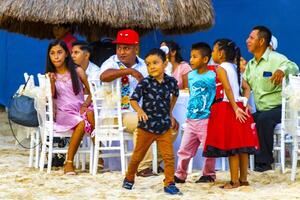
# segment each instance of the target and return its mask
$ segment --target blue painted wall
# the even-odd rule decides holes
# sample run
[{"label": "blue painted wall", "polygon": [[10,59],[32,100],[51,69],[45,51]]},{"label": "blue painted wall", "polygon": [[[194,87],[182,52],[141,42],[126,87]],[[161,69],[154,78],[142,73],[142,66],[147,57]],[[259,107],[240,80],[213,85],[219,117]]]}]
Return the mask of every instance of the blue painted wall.
[{"label": "blue painted wall", "polygon": [[[141,43],[141,58],[151,48],[158,47],[161,40],[166,39],[171,39],[177,41],[182,47],[182,53],[185,59],[189,60],[189,53],[191,45],[196,42],[203,41],[212,44],[215,39],[227,37],[233,39],[241,47],[243,55],[248,59],[252,57],[247,51],[245,44],[246,39],[253,26],[258,25],[265,25],[269,27],[277,38],[279,42],[278,51],[284,54],[296,63],[300,64],[300,56],[297,55],[300,50],[298,35],[300,31],[300,16],[297,11],[300,6],[300,1],[296,0],[259,0],[255,1],[251,0],[213,0],[213,4],[216,14],[216,22],[214,27],[207,31],[190,34],[169,36],[165,36],[158,31],[151,32],[143,37]],[[23,73],[28,72],[35,75],[39,72],[44,72],[45,66],[45,57],[47,46],[50,41],[44,40],[38,40],[17,34],[10,33],[0,30],[0,104],[7,105],[9,98],[23,81],[24,83]]]},{"label": "blue painted wall", "polygon": [[141,53],[142,57],[148,49],[159,45],[162,38],[176,41],[182,46],[182,53],[185,59],[189,60],[189,53],[192,43],[203,41],[212,45],[217,38],[229,38],[235,41],[240,46],[242,53],[247,59],[251,59],[251,54],[249,54],[246,48],[245,42],[253,27],[257,25],[264,25],[270,28],[273,34],[277,37],[279,45],[277,50],[285,55],[290,59],[294,61],[299,65],[300,63],[300,58],[299,54],[300,50],[300,41],[299,37],[300,25],[299,26],[300,17],[298,8],[300,7],[300,1],[296,0],[226,0],[213,0],[213,5],[216,13],[215,26],[206,31],[183,35],[165,36],[157,32],[155,38],[154,33],[148,34],[145,38],[146,40],[144,44],[145,49],[142,49]]}]

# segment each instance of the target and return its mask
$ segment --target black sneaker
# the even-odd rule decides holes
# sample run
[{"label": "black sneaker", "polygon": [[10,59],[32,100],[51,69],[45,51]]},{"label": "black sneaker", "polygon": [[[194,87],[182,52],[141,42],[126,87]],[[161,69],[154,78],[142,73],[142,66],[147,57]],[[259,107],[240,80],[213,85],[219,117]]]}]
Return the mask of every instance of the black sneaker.
[{"label": "black sneaker", "polygon": [[185,183],[185,180],[180,179],[176,176],[174,176],[174,179],[175,183]]},{"label": "black sneaker", "polygon": [[128,190],[132,190],[132,188],[134,184],[134,182],[129,181],[125,178],[123,182],[123,183],[122,187]]},{"label": "black sneaker", "polygon": [[254,170],[254,171],[259,172],[264,172],[269,170],[273,170],[272,169],[271,165],[259,165],[261,166],[256,166]]},{"label": "black sneaker", "polygon": [[214,178],[211,176],[202,176],[195,182],[198,183],[206,183],[215,182]]},{"label": "black sneaker", "polygon": [[54,154],[54,157],[52,159],[52,166],[56,167],[60,167],[64,166],[65,159],[65,155],[63,154]]}]

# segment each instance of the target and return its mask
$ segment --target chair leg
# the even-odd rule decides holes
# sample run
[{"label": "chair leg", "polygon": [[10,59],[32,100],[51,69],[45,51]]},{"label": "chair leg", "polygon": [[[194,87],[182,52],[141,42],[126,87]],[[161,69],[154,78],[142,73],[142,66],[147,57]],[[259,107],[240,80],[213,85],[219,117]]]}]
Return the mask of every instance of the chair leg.
[{"label": "chair leg", "polygon": [[51,144],[49,145],[48,156],[48,160],[47,169],[47,173],[50,173],[51,171],[52,162],[52,158],[53,152],[52,153],[53,148],[53,144]]},{"label": "chair leg", "polygon": [[125,169],[129,168],[128,167],[128,160],[127,156],[128,152],[128,142],[126,139],[124,142],[125,156]]},{"label": "chair leg", "polygon": [[81,161],[82,159],[82,170],[85,171],[86,169],[86,153],[83,153],[82,156]]},{"label": "chair leg", "polygon": [[157,168],[158,168],[157,163],[158,162],[157,159],[157,144],[155,140],[152,145],[152,152],[153,156],[151,157],[153,157],[152,162],[152,170],[154,174],[157,174],[158,173]]},{"label": "chair leg", "polygon": [[188,167],[188,171],[187,172],[188,174],[192,173],[193,163],[193,156],[190,160]]},{"label": "chair leg", "polygon": [[94,150],[94,144],[91,140],[90,142],[90,152],[89,167],[89,173],[92,174],[93,172],[93,164]]},{"label": "chair leg", "polygon": [[293,151],[292,166],[291,177],[291,181],[295,181],[296,172],[297,168],[297,164],[298,158],[297,160],[298,154],[298,147],[295,146],[299,144],[297,143],[293,145]]},{"label": "chair leg", "polygon": [[254,155],[251,155],[249,156],[250,160],[250,171],[253,171],[254,169],[254,164],[255,166],[254,161]]},{"label": "chair leg", "polygon": [[124,139],[123,139],[121,140],[120,141],[120,148],[121,162],[121,169],[122,175],[125,175],[126,171],[125,166],[125,158],[126,160],[125,155],[125,150],[124,146],[125,147],[124,143]]},{"label": "chair leg", "polygon": [[35,146],[36,144],[35,151],[36,151],[35,154],[35,168],[38,168],[40,157],[40,137],[39,139],[40,134],[39,136],[40,132],[39,129],[37,129],[35,137]]},{"label": "chair leg", "polygon": [[79,168],[80,160],[80,154],[78,153],[76,153],[75,158],[75,164],[77,170]]},{"label": "chair leg", "polygon": [[281,164],[281,172],[284,173],[285,171],[285,146],[284,133],[281,133],[281,142],[280,140],[281,144],[280,150],[280,154],[281,160],[280,158]]},{"label": "chair leg", "polygon": [[98,167],[98,163],[99,151],[100,140],[99,142],[95,137],[95,144],[94,151],[93,164],[92,171],[93,169],[92,175],[96,175]]},{"label": "chair leg", "polygon": [[43,171],[45,162],[46,152],[46,139],[44,138],[42,146],[42,149],[40,158],[39,167],[40,167],[40,171]]},{"label": "chair leg", "polygon": [[35,146],[34,142],[35,140],[34,133],[30,133],[30,142],[29,157],[29,162],[28,166],[31,167],[33,166],[34,154],[34,146]]},{"label": "chair leg", "polygon": [[226,171],[226,158],[224,157],[221,158],[222,171]]}]

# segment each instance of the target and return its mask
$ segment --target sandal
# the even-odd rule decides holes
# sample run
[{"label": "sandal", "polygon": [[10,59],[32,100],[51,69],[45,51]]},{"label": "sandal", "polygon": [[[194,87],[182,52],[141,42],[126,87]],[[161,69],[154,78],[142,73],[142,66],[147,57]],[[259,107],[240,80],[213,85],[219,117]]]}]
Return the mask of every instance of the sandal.
[{"label": "sandal", "polygon": [[225,184],[225,185],[219,187],[222,189],[231,189],[238,188],[240,186],[240,182],[237,182],[235,183],[231,181],[230,182]]},{"label": "sandal", "polygon": [[[73,171],[66,171],[65,166],[64,169],[64,174],[69,175],[76,175],[76,173],[73,169]],[[73,163],[73,161],[71,160],[66,160],[66,163]],[[65,165],[66,165],[66,164],[65,163]],[[72,165],[73,167],[73,164]]]},{"label": "sandal", "polygon": [[248,181],[243,181],[239,180],[240,184],[240,186],[249,186],[250,185]]}]

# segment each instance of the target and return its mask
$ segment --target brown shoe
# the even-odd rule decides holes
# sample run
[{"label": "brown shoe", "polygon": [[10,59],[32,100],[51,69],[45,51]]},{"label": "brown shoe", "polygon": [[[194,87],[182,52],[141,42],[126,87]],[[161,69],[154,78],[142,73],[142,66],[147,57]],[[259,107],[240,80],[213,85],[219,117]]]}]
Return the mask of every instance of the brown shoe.
[{"label": "brown shoe", "polygon": [[153,170],[149,168],[145,168],[147,169],[144,169],[136,173],[138,174],[135,175],[143,177],[147,177],[154,176],[154,175],[152,171]]}]

